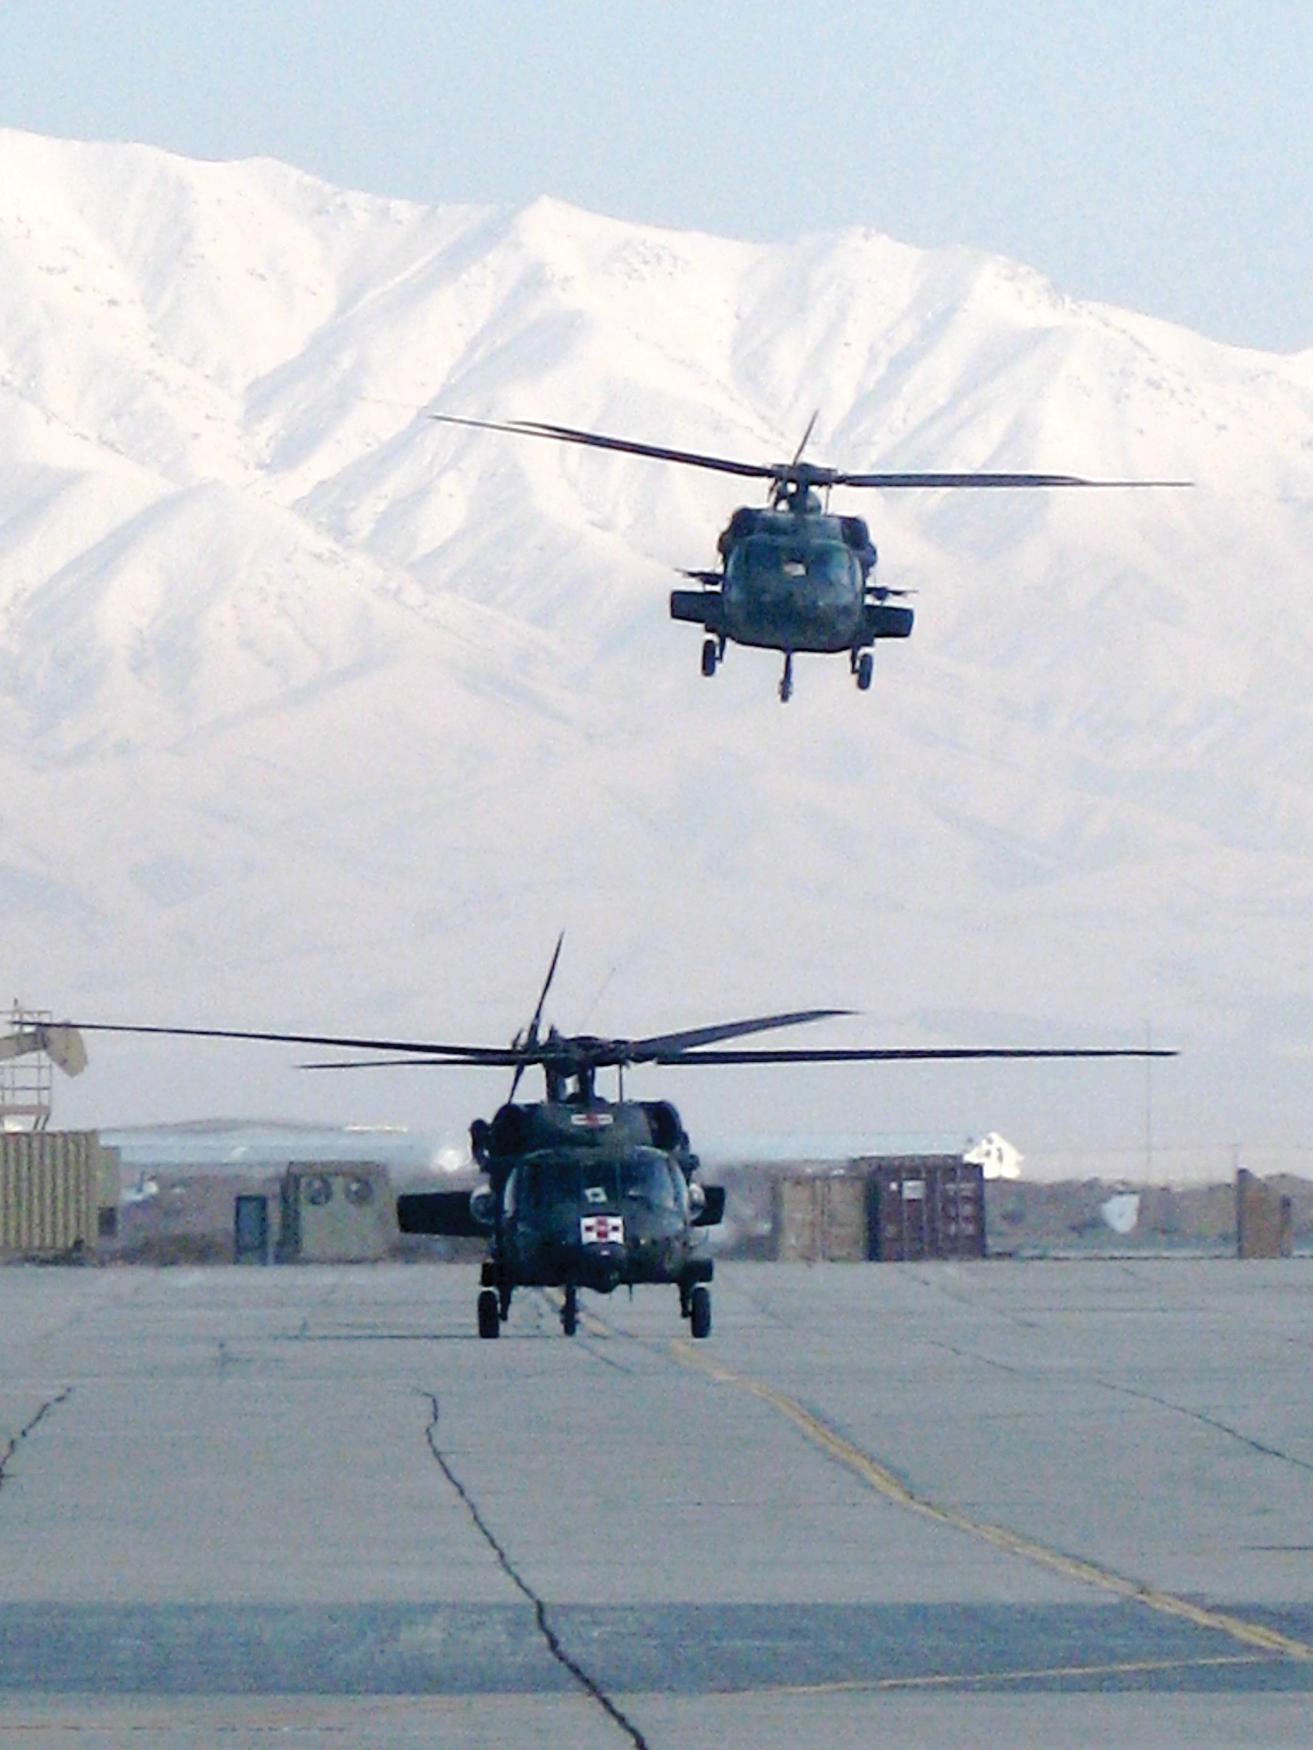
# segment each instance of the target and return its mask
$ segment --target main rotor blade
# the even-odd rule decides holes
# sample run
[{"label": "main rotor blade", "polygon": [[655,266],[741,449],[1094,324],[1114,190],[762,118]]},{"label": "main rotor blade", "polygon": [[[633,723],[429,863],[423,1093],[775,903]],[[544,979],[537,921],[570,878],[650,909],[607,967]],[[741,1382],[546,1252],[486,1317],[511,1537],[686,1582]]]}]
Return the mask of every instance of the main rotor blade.
[{"label": "main rotor blade", "polygon": [[826,1048],[700,1049],[713,1041],[852,1013],[828,1008],[725,1023],[632,1041],[561,1037],[523,1047],[496,1047],[379,1038],[211,1028],[151,1026],[63,1021],[56,1025],[88,1032],[322,1046],[337,1049],[403,1053],[394,1059],[352,1063],[318,1062],[301,1066],[318,1069],[373,1067],[511,1067],[588,1064],[598,1068],[646,1062],[670,1066],[795,1063],[994,1060],[1001,1059],[1139,1059],[1176,1057],[1175,1050],[1143,1047],[1117,1048]]},{"label": "main rotor blade", "polygon": [[816,409],[811,416],[793,457],[790,466],[796,468],[800,462],[804,451],[811,436],[818,418],[820,409]]},{"label": "main rotor blade", "polygon": [[[551,1048],[519,1053],[508,1049],[497,1055],[490,1053],[475,1060],[453,1056],[412,1057],[349,1062],[311,1062],[299,1067],[317,1070],[404,1067],[476,1067],[526,1065],[583,1060],[598,1068],[648,1062],[667,1067],[744,1064],[996,1060],[1151,1059],[1177,1057],[1175,1049],[1144,1048],[770,1048],[734,1050],[671,1049],[641,1050],[642,1046],[659,1045],[659,1041],[587,1042],[601,1048],[570,1053],[571,1040],[562,1039],[554,1052]],[[772,1024],[784,1025],[853,1011],[818,1011],[811,1014],[777,1017]],[[719,1029],[705,1029],[701,1032],[728,1036]],[[620,1058],[627,1045],[632,1055]],[[754,1031],[761,1022],[748,1024]]]},{"label": "main rotor blade", "polygon": [[438,422],[514,434],[549,438],[562,442],[674,462],[754,479],[773,479],[781,472],[777,466],[749,463],[613,437],[578,429],[526,421],[499,422],[445,414],[430,414],[430,418]]},{"label": "main rotor blade", "polygon": [[[545,1041],[530,1038],[499,1053],[485,1048],[477,1060],[483,1067],[501,1062],[517,1067],[516,1082],[524,1068],[536,1065],[586,1063],[598,1068],[653,1062],[684,1061],[682,1054],[700,1046],[760,1032],[853,1014],[845,1009],[813,1009],[743,1019],[633,1040],[558,1035]],[[433,1056],[410,1061],[425,1064],[467,1064],[472,1060],[435,1047]],[[394,1059],[361,1064],[309,1063],[302,1068],[385,1067],[407,1061]]]},{"label": "main rotor blade", "polygon": [[1045,1059],[1164,1058],[1179,1055],[1175,1050],[1140,1048],[1007,1048],[776,1049],[678,1052],[656,1056],[650,1061],[667,1066],[690,1066],[698,1064],[807,1063],[895,1061],[948,1061],[994,1059]]},{"label": "main rotor blade", "polygon": [[504,1048],[445,1044],[440,1042],[315,1035],[266,1031],[73,1022],[60,1022],[60,1026],[91,1032],[201,1038],[311,1045],[349,1049],[382,1050],[433,1056],[438,1059],[470,1063],[511,1063],[519,1060]]},{"label": "main rotor blade", "polygon": [[1109,488],[1190,487],[1194,482],[1182,480],[1158,480],[1092,479],[1060,474],[973,472],[859,473],[826,470],[826,479],[828,484],[887,489],[917,488],[922,489],[1056,488],[1075,487]]},{"label": "main rotor blade", "polygon": [[[565,931],[561,930],[539,998],[527,1031],[523,1037],[525,1046],[532,1047],[537,1045],[539,1037],[538,1030],[546,999],[554,977],[562,948]],[[508,1100],[513,1101],[526,1065],[522,1062],[516,1065]]]},{"label": "main rotor blade", "polygon": [[814,1009],[734,1021],[618,1043],[629,1048],[629,1063],[670,1061],[669,1053],[677,1055],[701,1045],[735,1037],[852,1014],[848,1009]]},{"label": "main rotor blade", "polygon": [[301,1063],[297,1067],[304,1070],[327,1071],[362,1069],[448,1067],[457,1068],[522,1067],[541,1062],[541,1056],[526,1056],[511,1048],[503,1048],[475,1058],[456,1056],[414,1056],[373,1059],[312,1061]]},{"label": "main rotor blade", "polygon": [[563,945],[565,931],[563,929],[559,935],[529,1028],[527,1037],[536,1043],[538,1030],[547,997],[556,971]]},{"label": "main rotor blade", "polygon": [[801,457],[819,415],[814,413],[790,464],[756,464],[611,436],[585,430],[532,421],[495,421],[439,413],[428,416],[436,422],[513,434],[541,437],[568,443],[690,465],[747,478],[786,481],[804,475],[808,484],[824,486],[843,485],[884,489],[955,489],[1088,487],[1105,488],[1154,487],[1189,487],[1194,483],[1186,480],[1092,479],[1064,474],[980,472],[896,472],[862,473],[801,464]]}]

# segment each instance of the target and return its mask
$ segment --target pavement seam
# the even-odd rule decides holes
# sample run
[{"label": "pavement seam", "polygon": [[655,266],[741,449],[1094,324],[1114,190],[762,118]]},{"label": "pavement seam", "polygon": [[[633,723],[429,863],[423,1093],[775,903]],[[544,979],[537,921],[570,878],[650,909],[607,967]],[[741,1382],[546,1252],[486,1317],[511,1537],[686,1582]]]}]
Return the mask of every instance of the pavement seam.
[{"label": "pavement seam", "polygon": [[9,1466],[16,1455],[19,1444],[27,1439],[43,1420],[68,1399],[74,1389],[70,1384],[41,1404],[29,1421],[10,1438],[0,1456],[0,1490],[9,1480]]},{"label": "pavement seam", "polygon": [[674,1339],[669,1348],[684,1365],[708,1374],[717,1383],[732,1385],[758,1398],[791,1421],[808,1440],[890,1502],[935,1523],[950,1527],[1044,1568],[1155,1611],[1225,1635],[1243,1645],[1304,1662],[1313,1661],[1313,1645],[1251,1621],[1201,1605],[1120,1574],[1086,1558],[1070,1556],[1021,1533],[970,1516],[922,1496],[792,1398],[698,1353],[686,1339]]},{"label": "pavement seam", "polygon": [[547,1604],[532,1588],[515,1567],[507,1552],[485,1519],[469,1491],[456,1474],[436,1440],[440,1414],[437,1393],[425,1392],[432,1414],[424,1433],[431,1454],[450,1485],[460,1499],[476,1528],[488,1544],[501,1568],[533,1608],[538,1629],[552,1657],[629,1737],[636,1750],[650,1750],[647,1739],[582,1665],[569,1654],[550,1623]]}]

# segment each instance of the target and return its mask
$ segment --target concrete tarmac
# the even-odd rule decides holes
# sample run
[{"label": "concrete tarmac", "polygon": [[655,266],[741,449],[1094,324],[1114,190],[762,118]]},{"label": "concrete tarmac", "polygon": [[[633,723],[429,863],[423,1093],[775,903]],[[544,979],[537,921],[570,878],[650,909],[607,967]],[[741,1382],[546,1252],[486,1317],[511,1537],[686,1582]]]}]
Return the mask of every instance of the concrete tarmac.
[{"label": "concrete tarmac", "polygon": [[564,1339],[549,1296],[522,1292],[497,1343],[474,1337],[474,1273],[458,1267],[0,1271],[0,1738],[25,1743],[204,1745],[212,1742],[639,1745],[1058,1744],[1306,1744],[1313,1712],[1313,1262],[1139,1261],[905,1266],[721,1266],[712,1339],[689,1342],[671,1289],[585,1299],[584,1329]]}]

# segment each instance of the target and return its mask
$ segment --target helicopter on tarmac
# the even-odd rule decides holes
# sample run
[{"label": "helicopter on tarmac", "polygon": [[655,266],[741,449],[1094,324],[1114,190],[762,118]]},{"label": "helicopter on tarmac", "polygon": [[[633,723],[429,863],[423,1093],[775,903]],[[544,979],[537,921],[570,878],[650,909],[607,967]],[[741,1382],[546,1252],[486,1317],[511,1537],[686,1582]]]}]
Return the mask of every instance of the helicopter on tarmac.
[{"label": "helicopter on tarmac", "polygon": [[778,696],[786,703],[793,693],[793,657],[799,652],[846,653],[858,690],[869,690],[873,672],[873,645],[879,640],[907,638],[913,629],[914,612],[895,600],[912,593],[876,583],[877,552],[863,517],[829,513],[829,495],[834,486],[886,489],[944,489],[1181,486],[1189,482],[1150,480],[1094,480],[1066,474],[975,472],[850,472],[802,461],[818,416],[814,413],[790,462],[761,464],[680,450],[563,426],[526,421],[500,422],[446,414],[431,414],[439,422],[627,453],[769,482],[767,506],[737,508],[717,540],[721,568],[683,572],[702,587],[671,592],[670,617],[704,627],[701,674],[713,677],[730,642],[780,651],[785,658]]},{"label": "helicopter on tarmac", "polygon": [[[471,1126],[472,1154],[488,1181],[473,1191],[403,1193],[398,1199],[398,1224],[404,1233],[483,1237],[487,1243],[477,1304],[478,1336],[496,1339],[519,1287],[556,1287],[562,1291],[561,1322],[567,1336],[577,1330],[581,1289],[607,1294],[624,1285],[663,1284],[678,1288],[680,1311],[697,1340],[711,1335],[713,1260],[703,1248],[704,1232],[722,1221],[726,1192],[695,1179],[699,1164],[677,1109],[666,1100],[626,1100],[623,1072],[639,1063],[673,1066],[992,1059],[1171,1057],[1173,1052],[1144,1048],[724,1048],[722,1042],[851,1013],[840,1009],[815,1009],[742,1019],[634,1039],[540,1033],[540,1023],[563,943],[559,939],[532,1020],[508,1047],[203,1028],[61,1022],[62,1029],[293,1043],[399,1054],[383,1059],[312,1063],[306,1068],[333,1069],[419,1064],[513,1069],[510,1095],[490,1122],[477,1118]],[[514,1100],[524,1071],[532,1066],[543,1070],[546,1099],[530,1104]],[[597,1073],[606,1067],[616,1069],[620,1083],[615,1101],[597,1093]]]}]

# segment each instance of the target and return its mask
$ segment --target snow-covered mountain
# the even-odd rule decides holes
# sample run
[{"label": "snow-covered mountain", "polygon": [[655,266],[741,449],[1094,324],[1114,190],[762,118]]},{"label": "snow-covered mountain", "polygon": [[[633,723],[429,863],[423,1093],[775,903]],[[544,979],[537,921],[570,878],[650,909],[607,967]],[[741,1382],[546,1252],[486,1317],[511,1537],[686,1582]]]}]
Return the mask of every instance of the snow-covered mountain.
[{"label": "snow-covered mountain", "polygon": [[[1197,1064],[1158,1073],[1164,1136],[1295,1140],[1309,1042],[1313,811],[1313,350],[1287,358],[1226,347],[1146,317],[1070,300],[1026,267],[963,250],[920,251],[861,229],[769,247],[621,224],[544,199],[516,212],[410,204],[339,190],[275,162],[195,163],[151,149],[0,134],[0,962],[23,999],[95,1018],[305,1027],[501,1040],[525,1017],[557,929],[570,931],[554,1013],[562,1025],[629,1032],[816,1001],[869,1012],[816,1042],[1139,1042],[1147,1017]],[[674,566],[708,564],[738,489],[716,476],[433,424],[425,410],[544,419],[767,461],[788,453],[817,406],[816,459],[859,468],[1024,468],[1191,477],[1191,492],[847,495],[875,523],[885,581],[920,591],[913,640],[879,652],[875,689],[858,696],[841,661],[800,660],[795,701],[778,706],[774,657],[735,649],[712,684],[697,676],[697,632],[665,618]],[[844,1128],[1002,1128],[1026,1146],[1138,1143],[1143,1071],[1105,1070],[678,1076],[668,1089],[712,1130]],[[65,1122],[273,1110],[466,1117],[503,1092],[465,1077],[291,1078],[282,1055],[104,1041],[59,1110]]]}]

